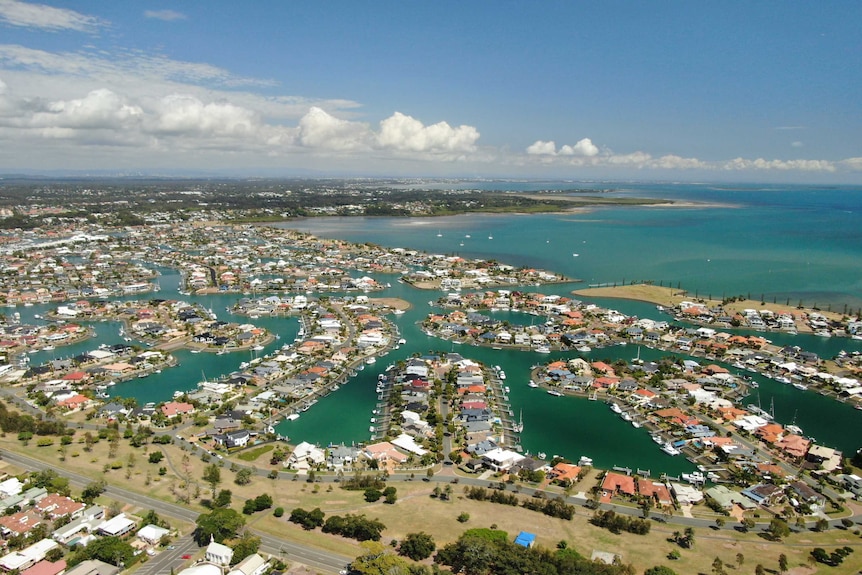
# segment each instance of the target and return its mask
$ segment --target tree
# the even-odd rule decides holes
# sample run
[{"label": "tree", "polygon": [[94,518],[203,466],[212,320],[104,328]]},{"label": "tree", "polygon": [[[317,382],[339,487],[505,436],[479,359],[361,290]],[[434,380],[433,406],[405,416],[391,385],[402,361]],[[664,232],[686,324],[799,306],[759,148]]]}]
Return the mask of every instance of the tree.
[{"label": "tree", "polygon": [[392,486],[388,486],[383,490],[383,495],[385,498],[385,503],[390,504],[394,504],[397,500],[397,489]]},{"label": "tree", "polygon": [[259,537],[248,534],[242,537],[238,540],[231,542],[231,546],[233,550],[233,555],[230,563],[235,565],[247,557],[257,552],[260,546],[261,541]]},{"label": "tree", "polygon": [[219,491],[213,502],[213,507],[218,508],[223,508],[230,507],[232,498],[232,491],[225,489]]},{"label": "tree", "polygon": [[251,481],[252,471],[247,468],[242,468],[237,471],[234,481],[237,485],[248,485]]},{"label": "tree", "polygon": [[779,555],[778,564],[779,562],[779,571],[783,573],[787,571],[789,564],[788,559],[786,555],[782,553],[782,554]]},{"label": "tree", "polygon": [[351,565],[351,571],[363,575],[397,575],[410,573],[409,564],[403,559],[391,553],[387,553],[383,545],[375,541],[364,541],[360,544],[367,550],[364,554],[356,558]]},{"label": "tree", "polygon": [[157,464],[157,463],[161,462],[164,456],[161,451],[154,451],[148,454],[148,459],[149,463]]},{"label": "tree", "polygon": [[203,480],[210,485],[213,499],[216,497],[216,490],[221,481],[221,474],[219,466],[215,464],[211,464],[205,467],[203,474]]},{"label": "tree", "polygon": [[98,480],[88,484],[83,490],[81,494],[81,498],[85,503],[90,504],[100,495],[104,492],[107,486],[105,480]]},{"label": "tree", "polygon": [[423,532],[417,533],[408,533],[406,537],[401,541],[398,552],[400,555],[405,556],[416,561],[420,561],[430,556],[436,550],[436,545],[433,538],[429,535]]},{"label": "tree", "polygon": [[790,528],[786,521],[775,516],[770,522],[770,523],[766,530],[775,541],[779,541],[790,534]]},{"label": "tree", "polygon": [[677,575],[675,571],[668,567],[664,566],[655,566],[648,569],[644,572],[644,575]]},{"label": "tree", "polygon": [[196,522],[197,527],[194,533],[194,537],[197,543],[202,546],[209,543],[211,537],[217,542],[222,543],[226,540],[234,538],[245,523],[245,519],[237,511],[227,508],[218,508],[207,514],[200,514]]},{"label": "tree", "polygon": [[754,528],[756,524],[754,520],[755,519],[749,518],[751,517],[746,517],[741,520],[741,525],[744,531],[748,531]]},{"label": "tree", "polygon": [[761,564],[757,564],[755,567],[755,575],[765,575],[766,571],[764,566]]},{"label": "tree", "polygon": [[73,565],[89,559],[97,559],[113,565],[118,566],[129,562],[134,555],[134,550],[130,544],[117,537],[111,536],[101,538],[91,542],[85,547],[76,550],[70,558],[69,563]]},{"label": "tree", "polygon": [[151,509],[145,514],[143,516],[141,521],[142,525],[150,525],[150,524],[165,528],[169,528],[170,527],[167,521],[159,517],[155,511]]},{"label": "tree", "polygon": [[744,563],[744,556],[741,552],[736,554],[736,559],[737,567],[741,567]]},{"label": "tree", "polygon": [[713,572],[717,575],[724,575],[724,568],[723,561],[719,557],[715,557],[713,561],[712,566]]}]

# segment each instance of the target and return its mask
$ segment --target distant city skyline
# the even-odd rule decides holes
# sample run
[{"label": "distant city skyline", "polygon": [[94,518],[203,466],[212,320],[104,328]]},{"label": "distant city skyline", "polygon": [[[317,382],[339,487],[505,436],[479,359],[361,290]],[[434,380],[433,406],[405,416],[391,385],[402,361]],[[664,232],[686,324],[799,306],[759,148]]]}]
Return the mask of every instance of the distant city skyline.
[{"label": "distant city skyline", "polygon": [[108,172],[165,175],[171,174],[467,177],[862,183],[862,41],[858,32],[862,4],[847,0],[826,3],[778,2],[702,4],[675,0],[651,3],[618,0],[596,4],[565,2],[303,2],[195,0],[180,3],[71,1],[46,3],[0,0],[0,173]]}]

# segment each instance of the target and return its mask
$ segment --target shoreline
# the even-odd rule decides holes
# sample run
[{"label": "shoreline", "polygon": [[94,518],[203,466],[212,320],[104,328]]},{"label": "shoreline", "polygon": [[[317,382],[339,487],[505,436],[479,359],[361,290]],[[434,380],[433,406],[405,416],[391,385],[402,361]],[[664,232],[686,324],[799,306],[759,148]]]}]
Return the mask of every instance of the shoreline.
[{"label": "shoreline", "polygon": [[[724,303],[720,300],[694,296],[684,289],[643,284],[595,287],[573,290],[571,294],[587,298],[594,297],[629,300],[650,303],[668,308],[674,308],[684,301],[696,301],[710,307],[723,306],[726,311],[731,314],[740,312],[745,309],[768,310],[774,313],[790,311],[794,316],[819,314],[833,321],[840,321],[844,316],[840,313],[823,310],[807,308],[799,308],[793,305],[779,304],[750,299],[730,301]],[[816,332],[806,323],[800,322],[795,326],[798,333],[812,334]],[[754,329],[748,326],[728,326],[723,326],[727,329]],[[756,331],[774,332],[782,330],[765,329]]]}]

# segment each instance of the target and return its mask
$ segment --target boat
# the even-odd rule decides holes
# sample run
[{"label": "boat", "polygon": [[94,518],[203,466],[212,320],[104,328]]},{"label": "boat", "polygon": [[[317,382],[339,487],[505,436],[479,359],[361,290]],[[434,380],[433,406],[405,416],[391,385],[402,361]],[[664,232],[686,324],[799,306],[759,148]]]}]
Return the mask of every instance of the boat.
[{"label": "boat", "polygon": [[45,351],[51,351],[56,349],[55,346],[51,345],[47,345],[42,348],[44,352]]},{"label": "boat", "polygon": [[578,461],[578,466],[584,467],[585,466],[592,466],[593,464],[593,459],[589,457],[585,456],[580,456],[579,460]]},{"label": "boat", "polygon": [[559,397],[563,395],[562,393],[556,390],[549,390],[546,392],[550,395],[554,396]]},{"label": "boat", "polygon": [[537,452],[537,455],[538,459],[543,460],[547,459],[545,458],[547,457],[545,452]]},{"label": "boat", "polygon": [[407,343],[406,340],[407,339],[401,338],[398,341],[398,345],[403,345]]},{"label": "boat", "polygon": [[662,445],[661,450],[667,454],[673,456],[679,455],[681,452],[668,442]]},{"label": "boat", "polygon": [[622,410],[619,406],[619,405],[614,402],[613,401],[610,405],[611,412],[612,411],[617,414],[621,414]]},{"label": "boat", "polygon": [[369,432],[374,433],[376,432],[376,428],[374,426],[370,426],[369,428]]},{"label": "boat", "polygon": [[642,424],[635,419],[633,417],[630,422],[631,422],[632,426],[636,428],[640,428]]},{"label": "boat", "polygon": [[366,359],[366,364],[373,364],[376,362],[376,358],[373,356],[370,357]]},{"label": "boat", "polygon": [[257,351],[261,351],[265,349],[266,348],[262,345],[256,345],[252,347],[252,350]]},{"label": "boat", "polygon": [[590,347],[586,345],[584,345],[577,347],[576,350],[583,353],[588,353],[592,351]]},{"label": "boat", "polygon": [[597,391],[593,391],[588,397],[588,400],[593,401],[597,401]]},{"label": "boat", "polygon": [[702,472],[698,471],[695,471],[690,473],[682,473],[681,475],[682,479],[690,483],[695,484],[702,484],[706,482],[706,478]]},{"label": "boat", "polygon": [[201,353],[201,351],[200,349],[193,349],[189,352],[193,354],[197,354]]},{"label": "boat", "polygon": [[775,381],[783,384],[790,384],[791,382],[790,378],[789,378],[785,376],[777,376],[773,379],[775,379]]},{"label": "boat", "polygon": [[527,385],[531,388],[535,388],[539,387],[537,383],[532,380],[530,380]]},{"label": "boat", "polygon": [[792,385],[795,388],[801,391],[804,391],[808,389],[808,387],[806,384],[799,382],[793,382]]},{"label": "boat", "polygon": [[513,431],[517,433],[521,433],[522,432],[524,428],[523,423],[522,410],[520,413],[519,421],[513,425]]},{"label": "boat", "polygon": [[535,348],[535,352],[538,353],[550,353],[550,348],[546,345],[540,345]]},{"label": "boat", "polygon": [[290,413],[285,419],[288,421],[293,421],[297,419],[299,419],[300,415],[301,414],[295,413]]},{"label": "boat", "polygon": [[632,416],[627,412],[622,412],[620,415],[621,418],[626,421],[632,421]]}]

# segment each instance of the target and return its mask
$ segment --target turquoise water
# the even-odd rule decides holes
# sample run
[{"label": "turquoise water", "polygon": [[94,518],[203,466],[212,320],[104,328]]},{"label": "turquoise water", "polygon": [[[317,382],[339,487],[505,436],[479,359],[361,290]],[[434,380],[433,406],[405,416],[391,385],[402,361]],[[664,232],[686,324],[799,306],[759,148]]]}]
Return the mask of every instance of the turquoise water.
[{"label": "turquoise water", "polygon": [[[650,279],[715,296],[744,294],[765,299],[840,309],[862,307],[862,231],[857,221],[862,209],[862,191],[856,189],[762,188],[656,185],[643,185],[620,193],[710,203],[710,208],[612,207],[581,213],[529,215],[469,215],[439,218],[321,218],[288,222],[284,226],[326,237],[489,259],[558,271],[589,284]],[[296,420],[279,424],[278,430],[295,442],[304,440],[322,444],[369,440],[376,376],[386,365],[419,352],[454,351],[506,370],[513,412],[523,412],[525,430],[521,439],[526,450],[569,457],[590,456],[601,467],[617,465],[675,474],[692,467],[685,459],[662,454],[643,429],[636,429],[613,414],[603,403],[574,398],[557,398],[526,386],[531,365],[572,354],[514,353],[454,344],[426,336],[416,325],[429,311],[428,302],[441,293],[416,290],[398,282],[395,276],[379,274],[375,278],[392,286],[380,295],[408,299],[413,306],[406,314],[393,317],[408,344],[369,367]],[[862,411],[764,378],[758,393],[764,409],[773,403],[777,420],[788,423],[792,420],[820,442],[850,452],[862,445]],[[192,389],[199,380],[227,374],[252,357],[248,351],[219,356],[177,352],[180,367],[113,387],[113,395],[137,398],[141,403],[168,400],[175,389]],[[798,345],[828,358],[842,350],[862,350],[862,342],[844,339],[767,334],[777,344]],[[31,356],[34,363],[92,349],[101,343],[118,343],[118,324],[99,323],[96,340]],[[293,339],[299,327],[295,318],[263,318],[252,321],[281,335],[281,340],[269,345],[264,354]],[[598,303],[638,317],[666,318],[650,304],[620,300],[594,300]],[[239,295],[183,296],[214,310],[221,319],[246,322],[225,312]],[[592,358],[630,359],[637,351],[631,346],[592,351]],[[178,277],[172,270],[162,269],[160,297],[176,297]],[[568,295],[584,283],[540,287],[541,292]],[[561,183],[523,184],[524,189],[564,188]],[[25,320],[47,307],[17,308]],[[643,348],[641,358],[654,359],[662,354]],[[522,324],[516,313],[507,318]]]}]

